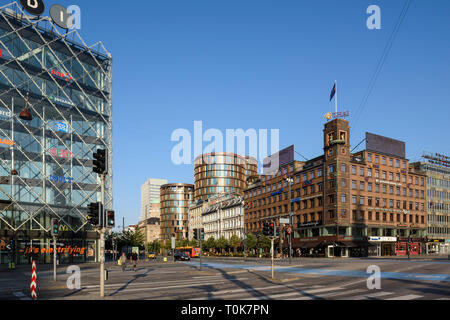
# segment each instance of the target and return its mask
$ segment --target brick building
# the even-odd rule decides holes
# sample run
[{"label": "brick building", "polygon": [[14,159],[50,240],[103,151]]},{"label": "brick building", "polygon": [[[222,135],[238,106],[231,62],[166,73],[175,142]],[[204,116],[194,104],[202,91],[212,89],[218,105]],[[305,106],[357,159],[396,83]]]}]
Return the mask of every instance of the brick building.
[{"label": "brick building", "polygon": [[[426,217],[425,204],[426,176],[410,168],[408,160],[405,156],[405,143],[387,138],[368,134],[366,150],[351,154],[350,149],[350,128],[347,120],[336,119],[325,124],[324,133],[324,154],[309,161],[294,161],[282,165],[276,173],[270,176],[264,175],[251,179],[245,192],[246,209],[245,214],[245,231],[257,234],[261,233],[264,221],[275,221],[281,229],[280,218],[287,218],[289,214],[289,188],[291,192],[291,209],[294,214],[292,247],[295,254],[325,256],[407,255],[407,243],[410,242],[410,254],[418,254],[423,251],[426,234]],[[283,231],[281,232],[284,250],[289,247]],[[290,189],[288,179],[292,179]]]}]

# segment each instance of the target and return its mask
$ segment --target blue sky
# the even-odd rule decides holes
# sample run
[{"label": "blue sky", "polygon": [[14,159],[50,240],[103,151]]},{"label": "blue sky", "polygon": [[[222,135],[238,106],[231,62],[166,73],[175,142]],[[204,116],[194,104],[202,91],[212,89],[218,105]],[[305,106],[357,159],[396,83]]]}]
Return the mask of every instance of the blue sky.
[{"label": "blue sky", "polygon": [[[176,144],[170,140],[172,132],[180,127],[193,132],[194,120],[201,120],[205,129],[280,129],[280,144],[283,148],[295,143],[296,150],[308,158],[321,155],[324,114],[335,109],[329,98],[334,80],[338,79],[340,111],[349,110],[353,115],[360,103],[402,9],[405,1],[325,0],[214,0],[104,1],[48,1],[47,7],[55,3],[80,5],[82,12],[81,35],[89,45],[101,40],[114,57],[114,191],[116,218],[120,223],[125,216],[127,225],[137,223],[140,213],[140,188],[147,178],[163,178],[173,182],[194,183],[193,165],[175,166],[171,160],[171,150]],[[418,160],[423,150],[450,155],[450,134],[448,129],[450,116],[450,0],[413,0],[372,93],[358,122],[350,116],[352,146],[356,146],[364,137],[366,131],[405,141],[409,160]],[[368,5],[378,5],[381,9],[381,30],[369,30],[366,26]]]}]

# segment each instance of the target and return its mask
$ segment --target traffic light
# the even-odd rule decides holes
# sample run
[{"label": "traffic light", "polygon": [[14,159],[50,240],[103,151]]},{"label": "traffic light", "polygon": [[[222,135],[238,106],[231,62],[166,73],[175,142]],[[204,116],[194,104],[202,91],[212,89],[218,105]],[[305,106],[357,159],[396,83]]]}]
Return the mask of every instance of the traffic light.
[{"label": "traffic light", "polygon": [[194,234],[194,238],[195,240],[199,240],[198,233],[198,229],[195,229],[193,230]]},{"label": "traffic light", "polygon": [[52,236],[58,236],[60,231],[60,224],[58,219],[57,218],[53,218],[55,219],[52,219],[52,226],[51,230]]},{"label": "traffic light", "polygon": [[97,151],[98,152],[93,154],[94,159],[93,164],[93,172],[94,172],[100,175],[107,174],[108,172],[108,168],[107,170],[108,164],[106,150],[102,149],[98,149]]},{"label": "traffic light", "polygon": [[90,224],[95,227],[99,227],[102,228],[104,224],[103,223],[103,206],[99,203],[92,203],[88,205],[88,214],[87,219]]},{"label": "traffic light", "polygon": [[9,243],[7,247],[8,252],[11,253],[15,251],[14,248],[15,250],[14,245],[14,240],[12,239],[8,241],[10,242]]},{"label": "traffic light", "polygon": [[275,224],[274,222],[270,222],[269,227],[269,235],[271,236],[275,236]]},{"label": "traffic light", "polygon": [[114,227],[115,225],[115,212],[111,210],[112,211],[107,211],[107,227]]},{"label": "traffic light", "polygon": [[205,231],[202,227],[202,229],[200,229],[200,236],[201,240],[204,240],[205,238]]},{"label": "traffic light", "polygon": [[266,236],[270,236],[270,223],[268,222],[264,222],[263,229],[263,235]]}]

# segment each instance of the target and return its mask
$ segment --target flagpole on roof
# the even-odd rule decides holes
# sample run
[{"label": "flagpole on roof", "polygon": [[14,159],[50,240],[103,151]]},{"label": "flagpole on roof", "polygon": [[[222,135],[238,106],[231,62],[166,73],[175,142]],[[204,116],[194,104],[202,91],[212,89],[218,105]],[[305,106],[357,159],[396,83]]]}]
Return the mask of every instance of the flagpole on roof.
[{"label": "flagpole on roof", "polygon": [[335,100],[335,111],[337,115],[338,112],[338,91],[337,80],[335,80],[336,91]]}]

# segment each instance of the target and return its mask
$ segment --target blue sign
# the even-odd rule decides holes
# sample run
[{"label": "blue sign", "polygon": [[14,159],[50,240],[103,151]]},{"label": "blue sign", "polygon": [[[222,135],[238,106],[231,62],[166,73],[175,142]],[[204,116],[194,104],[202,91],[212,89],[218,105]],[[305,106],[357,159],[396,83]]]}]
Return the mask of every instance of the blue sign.
[{"label": "blue sign", "polygon": [[57,122],[56,125],[57,131],[67,133],[69,132],[68,128],[68,124],[64,122]]},{"label": "blue sign", "polygon": [[71,183],[75,180],[73,178],[58,176],[50,175],[49,180],[53,182],[60,183],[66,183],[73,184]]}]

